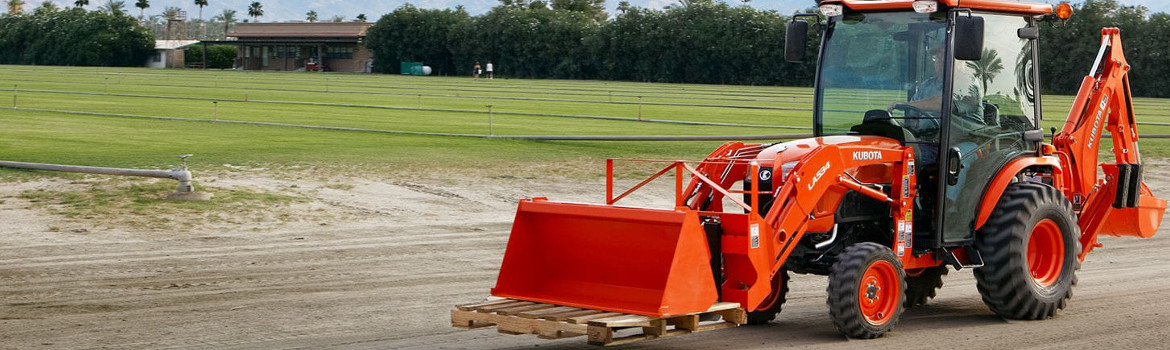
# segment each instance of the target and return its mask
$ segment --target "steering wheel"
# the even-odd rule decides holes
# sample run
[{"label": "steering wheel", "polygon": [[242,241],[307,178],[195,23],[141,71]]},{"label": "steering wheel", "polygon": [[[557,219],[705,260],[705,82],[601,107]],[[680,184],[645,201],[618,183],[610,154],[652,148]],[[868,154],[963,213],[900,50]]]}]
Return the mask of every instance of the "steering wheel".
[{"label": "steering wheel", "polygon": [[[907,128],[914,132],[917,135],[930,132],[938,132],[941,128],[941,124],[938,117],[934,116],[934,114],[912,105],[899,103],[891,106],[888,110],[892,112],[896,110],[901,110],[906,112],[911,115],[915,115],[915,117],[911,117],[919,123],[923,121],[927,121],[927,125],[918,125],[914,128]],[[904,126],[907,123],[903,122]]]}]

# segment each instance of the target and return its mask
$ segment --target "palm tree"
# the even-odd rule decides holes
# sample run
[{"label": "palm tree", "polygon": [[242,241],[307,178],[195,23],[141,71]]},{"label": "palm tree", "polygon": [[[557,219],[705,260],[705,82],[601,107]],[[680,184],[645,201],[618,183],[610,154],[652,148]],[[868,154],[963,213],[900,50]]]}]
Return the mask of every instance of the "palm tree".
[{"label": "palm tree", "polygon": [[57,12],[59,9],[56,4],[52,1],[46,0],[34,11],[37,13],[50,13]]},{"label": "palm tree", "polygon": [[74,3],[76,7],[83,7],[88,5],[90,1],[86,0],[76,0]]},{"label": "palm tree", "polygon": [[101,10],[108,12],[112,14],[120,14],[124,13],[125,5],[125,1],[119,0],[108,0],[106,4],[101,6]]},{"label": "palm tree", "polygon": [[149,8],[150,7],[149,0],[137,0],[136,4],[135,2],[135,7],[140,8],[140,15],[139,19],[143,21],[145,17],[144,14],[145,9]]},{"label": "palm tree", "polygon": [[230,26],[236,22],[236,16],[237,11],[230,9],[224,9],[222,13],[214,18],[223,22],[224,24],[224,33],[225,37],[229,32]]},{"label": "palm tree", "polygon": [[988,85],[1004,68],[1002,61],[998,56],[998,51],[991,49],[984,49],[982,59],[975,61],[970,61],[966,62],[966,66],[974,71],[974,76],[980,78],[981,80],[984,93],[988,93]]},{"label": "palm tree", "polygon": [[8,14],[13,16],[21,14],[23,7],[26,3],[22,0],[7,0]]},{"label": "palm tree", "polygon": [[208,5],[208,0],[194,0],[195,5],[199,6],[199,12],[200,34],[200,40],[205,36],[204,25],[202,15],[202,9]]},{"label": "palm tree", "polygon": [[311,10],[306,13],[307,18],[306,18],[308,22],[313,23],[317,21],[318,19],[318,14],[315,10]]},{"label": "palm tree", "polygon": [[253,17],[253,22],[258,22],[258,17],[260,17],[264,14],[261,3],[257,1],[253,1],[250,5],[248,9],[248,15]]}]

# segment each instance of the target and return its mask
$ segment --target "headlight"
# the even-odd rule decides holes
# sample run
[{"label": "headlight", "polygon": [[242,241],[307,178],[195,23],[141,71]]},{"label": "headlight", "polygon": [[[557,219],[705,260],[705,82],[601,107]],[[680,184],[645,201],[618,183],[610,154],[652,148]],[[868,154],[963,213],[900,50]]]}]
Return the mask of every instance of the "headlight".
[{"label": "headlight", "polygon": [[790,161],[792,162],[783,163],[781,166],[781,182],[786,182],[789,176],[793,169],[798,163],[798,161]]},{"label": "headlight", "polygon": [[823,5],[819,5],[819,9],[824,17],[830,17],[839,16],[843,14],[844,9],[843,5],[837,4],[827,4]]}]

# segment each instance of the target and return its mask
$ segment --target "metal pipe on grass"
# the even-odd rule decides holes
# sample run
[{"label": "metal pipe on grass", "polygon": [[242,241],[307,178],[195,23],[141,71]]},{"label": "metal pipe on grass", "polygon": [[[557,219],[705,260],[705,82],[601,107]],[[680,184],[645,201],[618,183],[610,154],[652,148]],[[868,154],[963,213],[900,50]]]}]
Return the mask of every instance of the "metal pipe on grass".
[{"label": "metal pipe on grass", "polygon": [[208,200],[213,196],[209,193],[196,192],[192,183],[193,176],[186,166],[185,159],[191,155],[178,156],[184,161],[182,167],[169,170],[150,170],[85,166],[50,164],[7,161],[0,161],[0,166],[15,168],[97,174],[123,176],[130,176],[174,179],[179,182],[176,192],[170,194],[167,198],[175,200]]}]

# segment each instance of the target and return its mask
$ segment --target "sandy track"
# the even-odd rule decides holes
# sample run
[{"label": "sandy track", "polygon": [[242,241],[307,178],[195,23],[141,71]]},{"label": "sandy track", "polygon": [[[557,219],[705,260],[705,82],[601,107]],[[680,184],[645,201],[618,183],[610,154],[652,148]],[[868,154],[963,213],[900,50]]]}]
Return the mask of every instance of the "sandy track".
[{"label": "sandy track", "polygon": [[[601,188],[593,184],[571,188],[524,179],[488,179],[470,185],[425,180],[403,183],[354,180],[352,190],[330,190],[313,183],[299,187],[314,200],[304,208],[332,208],[346,219],[324,225],[310,222],[291,223],[271,230],[144,232],[93,229],[81,232],[45,230],[63,220],[28,207],[12,195],[22,189],[56,185],[52,182],[12,185],[0,191],[0,285],[0,349],[168,348],[338,348],[342,349],[587,348],[582,337],[555,341],[499,334],[493,329],[466,331],[449,327],[450,306],[483,298],[493,284],[505,245],[516,198],[543,194],[555,199],[596,202]],[[978,348],[1165,348],[1170,329],[1161,325],[1170,312],[1170,231],[1151,239],[1103,238],[1104,247],[1091,254],[1081,270],[1071,305],[1056,319],[1034,322],[1006,321],[994,316],[981,302],[969,271],[951,272],[937,298],[929,306],[908,311],[897,329],[882,340],[848,341],[837,334],[829,320],[824,302],[825,277],[796,275],[788,303],[775,324],[737,328],[637,344],[627,348],[777,348],[787,346],[815,348],[913,348],[971,346]],[[288,188],[275,179],[223,180],[219,186],[264,184],[272,188]],[[1151,170],[1147,179],[1159,193],[1170,180]]]}]

